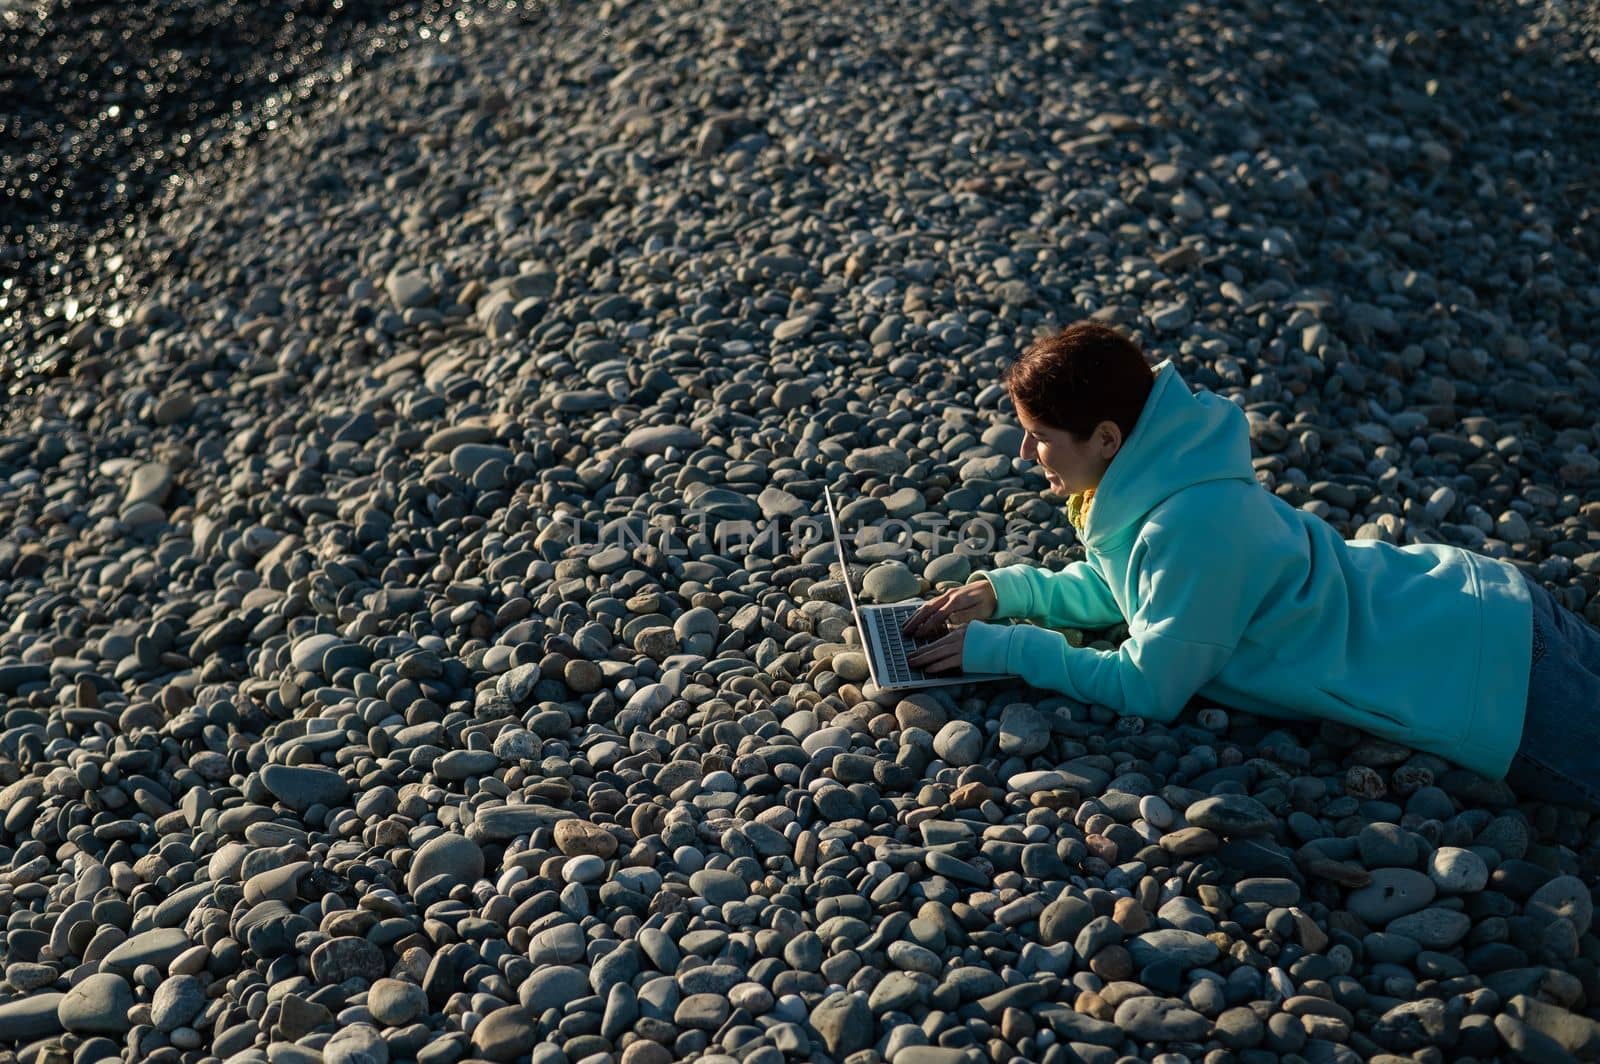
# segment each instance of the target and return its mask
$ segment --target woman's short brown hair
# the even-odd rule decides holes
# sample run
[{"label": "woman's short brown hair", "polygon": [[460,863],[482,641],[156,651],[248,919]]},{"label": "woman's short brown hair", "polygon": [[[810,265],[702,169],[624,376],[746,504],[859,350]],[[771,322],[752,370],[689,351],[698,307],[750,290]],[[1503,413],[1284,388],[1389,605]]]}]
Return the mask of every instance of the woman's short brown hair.
[{"label": "woman's short brown hair", "polygon": [[1108,419],[1117,425],[1125,442],[1131,434],[1153,386],[1152,370],[1139,346],[1111,327],[1093,321],[1080,321],[1030,344],[1020,358],[1006,367],[1001,379],[1019,410],[1034,420],[1067,432],[1078,442],[1085,441],[1100,422]]}]

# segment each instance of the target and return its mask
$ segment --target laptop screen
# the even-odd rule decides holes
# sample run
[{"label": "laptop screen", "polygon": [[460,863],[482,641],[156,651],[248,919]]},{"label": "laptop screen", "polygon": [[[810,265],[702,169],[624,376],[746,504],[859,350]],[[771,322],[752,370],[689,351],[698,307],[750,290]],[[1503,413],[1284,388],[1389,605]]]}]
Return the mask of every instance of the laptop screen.
[{"label": "laptop screen", "polygon": [[859,622],[859,613],[853,590],[853,585],[842,541],[842,536],[837,513],[829,489],[824,486],[824,498],[834,535],[837,557],[843,573],[847,594],[853,614],[856,614]]}]

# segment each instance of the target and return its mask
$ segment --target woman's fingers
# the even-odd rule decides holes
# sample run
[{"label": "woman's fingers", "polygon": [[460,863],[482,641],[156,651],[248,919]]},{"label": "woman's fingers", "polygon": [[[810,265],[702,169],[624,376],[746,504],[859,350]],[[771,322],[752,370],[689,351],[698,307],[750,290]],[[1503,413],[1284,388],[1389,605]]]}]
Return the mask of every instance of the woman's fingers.
[{"label": "woman's fingers", "polygon": [[925,672],[936,672],[960,667],[963,650],[965,628],[961,627],[907,656],[908,664]]},{"label": "woman's fingers", "polygon": [[982,613],[980,601],[974,601],[972,596],[968,594],[954,598],[945,618],[948,624],[953,627],[967,623],[978,618]]},{"label": "woman's fingers", "polygon": [[984,592],[966,586],[944,592],[924,604],[907,620],[902,629],[905,634],[918,635],[965,623],[978,618],[982,611]]},{"label": "woman's fingers", "polygon": [[932,630],[945,620],[945,615],[948,605],[948,593],[940,595],[921,606],[908,620],[903,627],[903,632],[915,635],[927,630]]},{"label": "woman's fingers", "polygon": [[919,668],[937,652],[940,644],[944,640],[940,639],[932,642],[907,654],[907,663]]},{"label": "woman's fingers", "polygon": [[947,650],[936,650],[931,646],[920,652],[918,661],[912,663],[915,667],[925,672],[939,672],[960,667],[961,655],[959,649],[953,651]]}]

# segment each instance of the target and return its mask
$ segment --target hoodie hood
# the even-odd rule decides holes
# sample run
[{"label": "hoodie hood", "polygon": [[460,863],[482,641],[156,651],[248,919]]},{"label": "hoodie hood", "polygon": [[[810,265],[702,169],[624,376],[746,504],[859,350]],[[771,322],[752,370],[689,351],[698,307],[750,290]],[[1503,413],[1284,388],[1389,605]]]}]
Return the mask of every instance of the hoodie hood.
[{"label": "hoodie hood", "polygon": [[1153,387],[1134,428],[1099,484],[1079,534],[1087,548],[1105,551],[1135,534],[1145,515],[1175,493],[1194,485],[1215,480],[1236,479],[1256,483],[1250,448],[1249,422],[1243,411],[1231,401],[1212,392],[1193,393],[1170,359],[1155,366]]}]

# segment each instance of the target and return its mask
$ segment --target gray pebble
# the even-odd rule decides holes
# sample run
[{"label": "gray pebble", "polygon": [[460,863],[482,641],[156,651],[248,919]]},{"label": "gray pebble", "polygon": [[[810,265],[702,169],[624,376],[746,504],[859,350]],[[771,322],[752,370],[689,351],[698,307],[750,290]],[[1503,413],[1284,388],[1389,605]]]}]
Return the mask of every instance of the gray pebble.
[{"label": "gray pebble", "polygon": [[1428,874],[1442,894],[1474,893],[1483,889],[1488,882],[1489,870],[1482,858],[1470,850],[1448,846],[1438,848],[1428,859]]},{"label": "gray pebble", "polygon": [[164,980],[157,988],[152,999],[152,1022],[158,1031],[171,1032],[180,1027],[189,1026],[206,1004],[205,986],[193,975],[177,975]]},{"label": "gray pebble", "polygon": [[71,1032],[88,1035],[99,1034],[122,1035],[133,1026],[128,1014],[134,1003],[133,990],[124,978],[110,972],[100,972],[89,975],[71,987],[58,1003],[57,1013],[61,1026]]},{"label": "gray pebble", "polygon": [[1113,1022],[1131,1037],[1146,1041],[1201,1041],[1208,1035],[1212,1024],[1203,1016],[1173,1000],[1154,997],[1133,997],[1123,1002],[1117,1007]]},{"label": "gray pebble", "polygon": [[403,1027],[427,1010],[427,998],[419,985],[389,978],[380,978],[373,983],[368,992],[367,999],[368,1011],[377,1023],[390,1027]]},{"label": "gray pebble", "polygon": [[357,1023],[339,1029],[322,1049],[324,1064],[389,1064],[390,1056],[387,1045],[376,1030],[369,1024]]},{"label": "gray pebble", "polygon": [[983,754],[984,737],[977,727],[965,721],[955,720],[945,724],[934,738],[933,745],[934,752],[949,764],[960,766],[975,764]]},{"label": "gray pebble", "polygon": [[1423,909],[1433,901],[1438,889],[1434,881],[1422,873],[1407,868],[1383,868],[1373,871],[1369,884],[1350,893],[1346,903],[1349,911],[1371,926],[1382,926],[1397,918]]},{"label": "gray pebble", "polygon": [[723,905],[736,901],[741,901],[749,896],[749,888],[739,877],[729,872],[710,869],[703,869],[690,876],[690,887],[700,896],[713,905]]},{"label": "gray pebble", "polygon": [[1259,802],[1245,795],[1223,794],[1200,799],[1185,809],[1185,818],[1191,826],[1208,829],[1220,835],[1250,836],[1268,833],[1276,827],[1277,819]]},{"label": "gray pebble", "polygon": [[407,872],[407,887],[413,891],[437,875],[448,875],[452,881],[469,885],[482,877],[484,869],[484,856],[478,844],[460,835],[446,832],[430,839],[419,847]]}]

